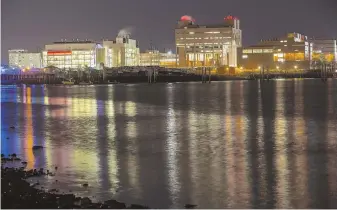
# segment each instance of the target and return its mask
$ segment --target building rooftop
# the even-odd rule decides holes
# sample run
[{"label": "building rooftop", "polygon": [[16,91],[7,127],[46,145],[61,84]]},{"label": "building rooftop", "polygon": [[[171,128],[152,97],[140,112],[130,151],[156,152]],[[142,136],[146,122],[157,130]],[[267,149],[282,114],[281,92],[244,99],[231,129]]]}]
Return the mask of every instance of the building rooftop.
[{"label": "building rooftop", "polygon": [[179,27],[178,25],[177,29],[192,28],[226,28],[233,27],[232,25],[224,23],[220,24],[216,24],[204,25],[195,25],[197,24],[186,25]]},{"label": "building rooftop", "polygon": [[53,44],[72,44],[87,43],[91,43],[95,44],[97,43],[90,40],[80,40],[76,39],[78,40],[69,40],[71,41],[64,40],[53,42]]}]

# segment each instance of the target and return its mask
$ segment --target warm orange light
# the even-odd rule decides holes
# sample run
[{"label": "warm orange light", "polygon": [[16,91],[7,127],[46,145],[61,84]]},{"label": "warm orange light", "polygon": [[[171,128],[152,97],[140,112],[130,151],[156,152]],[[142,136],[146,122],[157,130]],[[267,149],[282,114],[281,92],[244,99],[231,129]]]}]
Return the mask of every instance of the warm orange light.
[{"label": "warm orange light", "polygon": [[71,55],[72,53],[72,51],[48,51],[47,55]]}]

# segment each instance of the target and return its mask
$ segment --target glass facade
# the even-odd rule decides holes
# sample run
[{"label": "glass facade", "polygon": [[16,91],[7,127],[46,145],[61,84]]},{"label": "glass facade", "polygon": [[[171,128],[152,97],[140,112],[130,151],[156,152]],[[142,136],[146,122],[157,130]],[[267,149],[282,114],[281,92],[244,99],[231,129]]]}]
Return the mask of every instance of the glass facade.
[{"label": "glass facade", "polygon": [[71,51],[47,51],[43,52],[43,61],[45,66],[54,66],[60,68],[72,69],[88,67],[96,67],[96,54],[95,50],[75,50]]}]

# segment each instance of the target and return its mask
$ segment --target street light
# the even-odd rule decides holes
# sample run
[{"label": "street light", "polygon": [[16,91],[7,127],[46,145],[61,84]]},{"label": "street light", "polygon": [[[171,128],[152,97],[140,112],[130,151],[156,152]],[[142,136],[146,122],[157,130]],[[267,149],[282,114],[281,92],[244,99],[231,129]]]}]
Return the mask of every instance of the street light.
[{"label": "street light", "polygon": [[278,69],[276,70],[279,70],[279,66],[275,67]]},{"label": "street light", "polygon": [[296,69],[299,67],[296,65],[293,67]]}]

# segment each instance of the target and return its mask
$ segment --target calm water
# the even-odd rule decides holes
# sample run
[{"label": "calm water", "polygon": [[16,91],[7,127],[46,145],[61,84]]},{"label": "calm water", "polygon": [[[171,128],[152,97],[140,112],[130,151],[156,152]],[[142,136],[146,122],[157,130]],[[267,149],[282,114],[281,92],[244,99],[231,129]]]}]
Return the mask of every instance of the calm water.
[{"label": "calm water", "polygon": [[[285,80],[262,83],[251,81],[221,82],[209,84],[191,83],[146,85],[82,86],[65,87],[59,86],[1,86],[1,153],[16,153],[29,162],[27,168],[58,168],[56,177],[43,178],[44,187],[49,189],[56,187],[67,192],[71,190],[81,196],[95,196],[98,201],[113,198],[123,202],[142,204],[155,208],[183,207],[185,203],[197,204],[199,208],[337,208],[337,80],[331,80],[325,85],[319,80]],[[33,145],[42,145],[46,148],[37,152],[31,149]],[[80,185],[89,182],[89,188],[85,189]],[[14,125],[16,129],[9,129]]]}]

